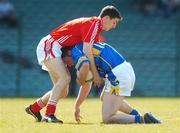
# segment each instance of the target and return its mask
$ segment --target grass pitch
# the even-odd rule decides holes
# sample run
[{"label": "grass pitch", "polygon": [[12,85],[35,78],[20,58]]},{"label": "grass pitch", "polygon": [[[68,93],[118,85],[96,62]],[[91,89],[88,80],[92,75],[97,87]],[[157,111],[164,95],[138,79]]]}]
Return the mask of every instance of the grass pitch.
[{"label": "grass pitch", "polygon": [[81,124],[77,124],[74,119],[73,112],[73,107],[75,98],[67,98],[60,101],[57,107],[56,115],[64,121],[64,124],[50,123],[46,123],[40,122],[42,123],[35,122],[33,118],[25,113],[24,109],[25,105],[33,102],[36,98],[0,98],[0,132],[3,133],[144,133],[142,132],[149,133],[180,133],[180,98],[128,98],[127,100],[130,104],[138,109],[142,114],[147,111],[151,111],[155,116],[157,116],[163,120],[163,124],[121,124],[101,124],[101,101],[97,98],[88,98],[83,104],[81,108],[81,114],[83,117]]}]

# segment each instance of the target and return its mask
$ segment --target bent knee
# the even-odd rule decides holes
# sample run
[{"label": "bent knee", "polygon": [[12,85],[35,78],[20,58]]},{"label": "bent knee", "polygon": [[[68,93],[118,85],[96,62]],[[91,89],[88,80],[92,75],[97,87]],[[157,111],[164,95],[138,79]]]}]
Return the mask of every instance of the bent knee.
[{"label": "bent knee", "polygon": [[110,123],[110,121],[112,114],[109,112],[105,111],[105,113],[103,110],[102,115],[102,119],[103,123]]},{"label": "bent knee", "polygon": [[61,77],[63,76],[59,76],[58,80],[57,80],[59,84],[63,84],[62,83],[66,85],[68,85],[70,83],[71,77],[70,75],[66,75],[66,76]]},{"label": "bent knee", "polygon": [[103,123],[110,123],[111,121],[111,117],[109,116],[103,116],[102,119]]}]

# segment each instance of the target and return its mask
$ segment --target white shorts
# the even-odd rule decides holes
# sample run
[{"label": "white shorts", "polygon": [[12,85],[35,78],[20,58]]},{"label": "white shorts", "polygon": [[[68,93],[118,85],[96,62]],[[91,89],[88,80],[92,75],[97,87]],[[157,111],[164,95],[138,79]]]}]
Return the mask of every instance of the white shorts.
[{"label": "white shorts", "polygon": [[131,91],[133,90],[135,82],[135,74],[133,69],[130,63],[128,63],[129,62],[126,62],[126,61],[112,69],[113,74],[114,74],[119,82],[119,85],[115,86],[112,86],[109,80],[107,79],[106,78],[105,84],[105,88],[104,88],[105,90],[104,91],[108,93],[117,95],[118,96],[131,96]]},{"label": "white shorts", "polygon": [[37,58],[40,65],[42,65],[42,69],[45,70],[47,70],[46,66],[44,65],[44,61],[50,58],[54,58],[61,57],[62,53],[61,48],[63,47],[49,35],[47,35],[47,36],[41,39],[37,47],[36,54],[37,52]]}]

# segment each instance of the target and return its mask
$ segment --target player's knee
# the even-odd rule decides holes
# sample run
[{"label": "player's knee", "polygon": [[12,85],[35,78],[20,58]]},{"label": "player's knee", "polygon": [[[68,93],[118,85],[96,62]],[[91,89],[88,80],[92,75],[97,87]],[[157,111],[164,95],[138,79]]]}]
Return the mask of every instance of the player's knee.
[{"label": "player's knee", "polygon": [[105,115],[107,116],[103,116],[102,119],[103,123],[110,123],[111,121],[110,117],[111,118],[112,117]]},{"label": "player's knee", "polygon": [[62,77],[63,76],[60,76],[58,78],[58,82],[59,84],[63,84],[68,85],[69,84],[71,79],[70,75],[66,75]]},{"label": "player's knee", "polygon": [[110,115],[109,111],[103,111],[102,115],[102,119],[103,123],[109,123],[110,122],[111,114]]}]

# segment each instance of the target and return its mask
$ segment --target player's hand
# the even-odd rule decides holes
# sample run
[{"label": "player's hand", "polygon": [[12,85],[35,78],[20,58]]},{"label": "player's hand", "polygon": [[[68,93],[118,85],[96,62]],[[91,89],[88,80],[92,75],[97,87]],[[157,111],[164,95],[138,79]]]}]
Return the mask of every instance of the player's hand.
[{"label": "player's hand", "polygon": [[74,115],[75,119],[78,123],[80,123],[82,118],[80,115],[80,107],[75,107]]},{"label": "player's hand", "polygon": [[99,87],[102,85],[103,81],[103,79],[98,75],[100,74],[97,74],[95,75],[93,80],[95,84]]}]

